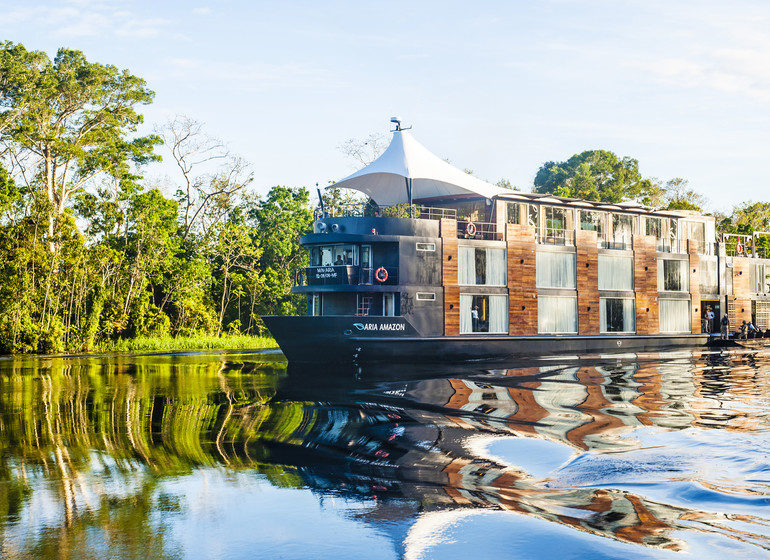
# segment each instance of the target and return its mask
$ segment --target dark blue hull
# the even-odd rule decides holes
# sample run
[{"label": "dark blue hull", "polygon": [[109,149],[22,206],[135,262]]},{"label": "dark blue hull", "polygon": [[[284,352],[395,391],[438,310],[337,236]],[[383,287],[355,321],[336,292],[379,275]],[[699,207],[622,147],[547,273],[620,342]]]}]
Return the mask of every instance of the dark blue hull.
[{"label": "dark blue hull", "polygon": [[373,363],[458,362],[497,361],[533,356],[572,355],[603,353],[653,352],[665,349],[704,346],[710,337],[706,334],[646,335],[603,335],[597,336],[563,335],[514,336],[500,335],[442,336],[421,336],[403,317],[307,316],[266,316],[262,318],[289,361],[297,363],[351,363],[356,364]]}]

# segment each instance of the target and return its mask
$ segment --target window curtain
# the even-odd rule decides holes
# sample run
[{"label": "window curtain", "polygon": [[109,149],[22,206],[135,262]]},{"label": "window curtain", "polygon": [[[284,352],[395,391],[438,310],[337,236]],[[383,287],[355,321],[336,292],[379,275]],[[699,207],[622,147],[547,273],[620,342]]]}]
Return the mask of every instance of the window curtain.
[{"label": "window curtain", "polygon": [[506,286],[506,272],[507,266],[506,257],[506,253],[504,249],[486,249],[487,253],[486,258],[486,275],[487,285],[502,286]]},{"label": "window curtain", "polygon": [[459,258],[458,277],[460,285],[471,285],[475,284],[476,275],[475,272],[475,249],[472,247],[461,247],[459,249]]},{"label": "window curtain", "polygon": [[615,242],[624,244],[626,246],[630,246],[633,233],[633,217],[628,215],[614,214],[613,217],[613,237]]},{"label": "window curtain", "polygon": [[463,334],[472,332],[472,319],[471,312],[473,296],[469,295],[460,295],[460,333]]},{"label": "window curtain", "polygon": [[690,304],[689,300],[671,299],[659,299],[659,324],[661,333],[689,333],[691,330],[691,323]]},{"label": "window curtain", "polygon": [[[458,279],[460,285],[483,285],[506,286],[507,267],[506,254],[505,249],[459,247],[459,256]],[[482,267],[477,274],[477,265]]]},{"label": "window curtain", "polygon": [[577,297],[548,296],[538,296],[538,333],[577,333]]},{"label": "window curtain", "polygon": [[689,290],[688,261],[659,259],[658,264],[658,291],[681,291],[685,292]]},{"label": "window curtain", "polygon": [[489,333],[508,333],[508,300],[507,296],[498,295],[491,295],[489,298]]},{"label": "window curtain", "polygon": [[602,333],[613,332],[635,332],[635,303],[634,299],[628,298],[600,298],[600,330]]},{"label": "window curtain", "polygon": [[536,279],[537,287],[548,288],[561,288],[574,289],[576,286],[576,257],[574,253],[549,252],[542,251],[536,254]]},{"label": "window curtain", "polygon": [[634,289],[634,273],[633,258],[629,257],[621,257],[605,255],[599,255],[598,260],[599,271],[598,276],[599,290],[623,290],[630,291]]},{"label": "window curtain", "polygon": [[712,260],[706,257],[701,257],[699,265],[699,277],[700,291],[703,293],[718,293],[718,274],[717,261],[716,259]]}]

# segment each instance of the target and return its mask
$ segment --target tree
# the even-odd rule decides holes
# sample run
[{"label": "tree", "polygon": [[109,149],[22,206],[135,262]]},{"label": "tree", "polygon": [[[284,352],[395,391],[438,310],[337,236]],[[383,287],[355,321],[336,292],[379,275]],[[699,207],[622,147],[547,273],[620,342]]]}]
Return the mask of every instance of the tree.
[{"label": "tree", "polygon": [[177,190],[176,196],[179,201],[183,218],[184,239],[198,229],[204,236],[208,229],[225,219],[229,211],[237,205],[238,194],[254,179],[246,161],[232,154],[224,143],[206,134],[201,123],[185,116],[176,116],[165,124],[159,131],[181,172],[183,185]]},{"label": "tree", "polygon": [[82,52],[61,48],[52,62],[44,52],[26,50],[22,45],[3,41],[0,45],[0,114],[0,152],[32,192],[43,191],[47,203],[49,245],[52,250],[56,219],[63,215],[69,199],[100,173],[108,173],[117,178],[130,178],[130,163],[140,164],[159,159],[152,150],[161,139],[154,135],[128,139],[142,121],[142,116],[136,112],[135,105],[151,103],[154,95],[146,86],[145,81],[113,66],[88,62]]},{"label": "tree", "polygon": [[294,189],[280,186],[272,188],[265,199],[257,199],[251,206],[248,216],[256,232],[259,247],[263,250],[259,262],[260,269],[265,280],[265,286],[259,309],[260,313],[281,314],[296,313],[300,308],[302,299],[292,295],[291,289],[294,284],[294,274],[296,270],[307,265],[308,259],[307,252],[300,247],[299,240],[300,236],[312,231],[313,219],[309,204],[309,192],[303,188]]},{"label": "tree", "polygon": [[389,141],[387,136],[381,133],[372,133],[365,139],[349,139],[337,148],[345,155],[354,159],[361,164],[365,166],[377,159],[385,150],[389,146]]},{"label": "tree", "polygon": [[692,210],[702,212],[703,206],[707,203],[706,198],[689,187],[688,181],[681,178],[674,178],[667,182],[665,188],[665,198],[667,202],[667,209],[672,210]]},{"label": "tree", "polygon": [[614,153],[603,150],[590,150],[575,155],[565,162],[548,162],[542,165],[534,179],[535,192],[552,194],[564,197],[615,203],[642,197],[651,184],[641,178],[638,167],[638,161],[628,157],[618,158]]}]

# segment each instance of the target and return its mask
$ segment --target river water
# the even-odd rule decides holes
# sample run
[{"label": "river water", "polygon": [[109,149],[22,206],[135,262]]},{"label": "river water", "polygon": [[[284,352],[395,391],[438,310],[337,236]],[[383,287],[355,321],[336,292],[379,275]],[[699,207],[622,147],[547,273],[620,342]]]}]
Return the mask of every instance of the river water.
[{"label": "river water", "polygon": [[0,558],[356,559],[579,558],[770,558],[770,350],[698,351],[660,354],[566,357],[474,366],[394,366],[358,369],[287,366],[278,352],[215,353],[0,359]]}]

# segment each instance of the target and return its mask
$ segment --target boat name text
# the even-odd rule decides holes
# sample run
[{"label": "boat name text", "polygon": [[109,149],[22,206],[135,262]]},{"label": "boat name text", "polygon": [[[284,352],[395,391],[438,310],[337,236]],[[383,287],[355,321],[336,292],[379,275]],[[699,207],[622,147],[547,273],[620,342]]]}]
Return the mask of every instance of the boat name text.
[{"label": "boat name text", "polygon": [[360,331],[405,331],[406,325],[402,323],[354,323],[354,326]]}]

